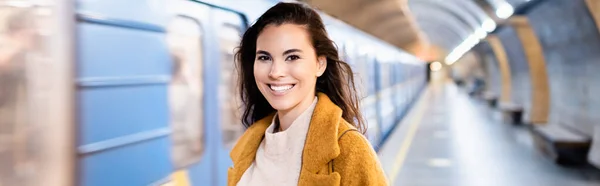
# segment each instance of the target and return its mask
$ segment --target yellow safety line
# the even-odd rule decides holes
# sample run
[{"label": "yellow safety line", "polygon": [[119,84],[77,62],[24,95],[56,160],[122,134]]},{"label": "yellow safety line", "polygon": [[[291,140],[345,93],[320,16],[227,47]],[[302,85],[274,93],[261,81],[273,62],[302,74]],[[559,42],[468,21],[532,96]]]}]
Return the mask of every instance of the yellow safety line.
[{"label": "yellow safety line", "polygon": [[[413,116],[414,120],[410,123],[411,125],[405,137],[401,146],[401,148],[395,160],[391,177],[391,183],[393,184],[403,165],[405,159],[409,150],[417,130],[418,129],[424,115],[425,111],[425,104],[426,100],[420,100],[420,103],[418,107],[415,107],[417,113]],[[426,98],[427,94],[424,94],[422,98]]]},{"label": "yellow safety line", "polygon": [[179,170],[171,174],[171,181],[161,186],[191,186],[188,173],[186,169],[182,169],[184,170]]}]

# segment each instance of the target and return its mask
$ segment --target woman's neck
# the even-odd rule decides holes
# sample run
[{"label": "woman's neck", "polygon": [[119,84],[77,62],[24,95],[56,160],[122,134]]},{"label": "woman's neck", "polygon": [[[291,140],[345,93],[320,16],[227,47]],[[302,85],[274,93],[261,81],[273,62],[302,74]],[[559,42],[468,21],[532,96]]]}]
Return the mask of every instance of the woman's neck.
[{"label": "woman's neck", "polygon": [[279,125],[279,130],[277,131],[283,131],[287,130],[298,117],[307,109],[311,106],[315,98],[314,94],[310,94],[314,96],[310,96],[304,99],[299,103],[295,106],[287,110],[278,110],[277,115],[278,115]]}]

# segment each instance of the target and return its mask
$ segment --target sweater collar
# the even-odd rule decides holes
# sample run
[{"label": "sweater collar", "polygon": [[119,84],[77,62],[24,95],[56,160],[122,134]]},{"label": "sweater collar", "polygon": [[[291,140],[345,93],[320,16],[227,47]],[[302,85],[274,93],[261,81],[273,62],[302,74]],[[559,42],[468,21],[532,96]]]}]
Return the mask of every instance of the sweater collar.
[{"label": "sweater collar", "polygon": [[310,124],[310,120],[315,108],[318,99],[319,98],[315,97],[311,104],[299,115],[285,131],[280,131],[274,134],[273,132],[276,126],[277,114],[274,116],[270,126],[266,129],[264,137],[261,145],[263,145],[265,155],[271,156],[284,155],[289,155],[290,151],[301,152],[303,148]]}]

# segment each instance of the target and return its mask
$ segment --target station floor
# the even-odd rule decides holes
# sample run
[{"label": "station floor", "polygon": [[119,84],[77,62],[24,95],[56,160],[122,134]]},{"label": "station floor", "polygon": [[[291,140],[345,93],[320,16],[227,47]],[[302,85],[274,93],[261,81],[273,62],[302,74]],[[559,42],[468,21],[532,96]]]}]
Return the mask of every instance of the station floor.
[{"label": "station floor", "polygon": [[502,122],[497,111],[488,107],[485,103],[468,96],[466,92],[448,81],[438,81],[431,84],[423,91],[421,96],[412,109],[382,146],[379,152],[379,157],[385,172],[392,185],[413,186],[585,186],[600,185],[600,171],[590,167],[563,167],[555,164],[534,147],[533,140],[525,127],[517,126]]}]

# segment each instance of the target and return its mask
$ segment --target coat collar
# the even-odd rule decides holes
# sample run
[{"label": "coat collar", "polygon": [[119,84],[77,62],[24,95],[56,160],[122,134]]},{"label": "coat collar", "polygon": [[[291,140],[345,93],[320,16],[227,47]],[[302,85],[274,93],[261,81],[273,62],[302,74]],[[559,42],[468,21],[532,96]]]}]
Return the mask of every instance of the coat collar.
[{"label": "coat collar", "polygon": [[[337,141],[339,124],[342,120],[342,110],[330,100],[326,94],[322,93],[317,93],[318,101],[313,112],[303,152],[302,163],[302,169],[310,172],[315,173],[323,166],[340,154],[340,149]],[[230,156],[234,164],[234,167],[229,178],[233,177],[233,183],[237,183],[243,174],[250,166],[254,160],[258,148],[265,134],[266,128],[270,125],[274,115],[274,113],[256,122],[249,127],[232,150]]]},{"label": "coat collar", "polygon": [[324,165],[325,165],[340,154],[340,150],[337,139],[340,120],[342,120],[342,110],[329,99],[325,93],[319,93],[318,96],[319,100],[313,112],[304,148],[302,160],[303,168],[311,172],[315,173]]}]

